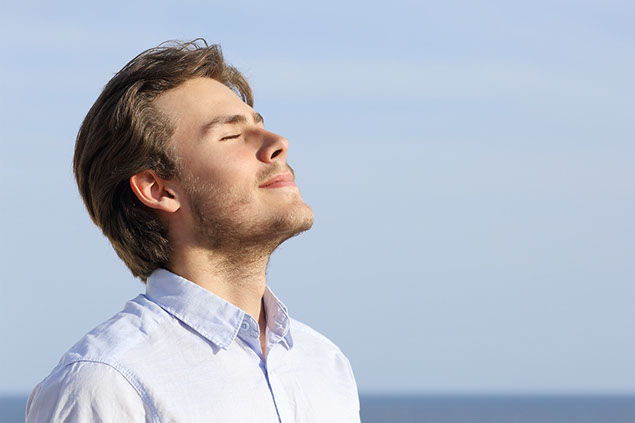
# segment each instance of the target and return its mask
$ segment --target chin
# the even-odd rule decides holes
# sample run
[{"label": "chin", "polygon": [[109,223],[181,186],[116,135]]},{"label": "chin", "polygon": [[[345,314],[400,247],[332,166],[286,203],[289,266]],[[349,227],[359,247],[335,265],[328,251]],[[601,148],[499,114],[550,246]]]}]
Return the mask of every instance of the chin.
[{"label": "chin", "polygon": [[307,204],[303,203],[294,208],[283,216],[278,223],[277,232],[288,235],[285,239],[299,234],[308,230],[312,227],[314,220],[313,210]]},{"label": "chin", "polygon": [[286,240],[308,230],[312,227],[314,219],[312,209],[300,199],[284,205],[279,205],[277,210],[270,209],[268,214],[257,216],[247,208],[241,211],[239,207],[218,211],[201,201],[192,206],[196,226],[195,234],[199,242],[211,249],[226,250],[253,248],[271,252]]},{"label": "chin", "polygon": [[312,227],[314,219],[313,213],[310,207],[302,202],[302,205],[296,207],[292,210],[280,215],[275,219],[267,224],[263,221],[260,228],[265,230],[254,238],[255,244],[259,244],[262,248],[270,254],[287,240],[300,234],[308,230]]}]

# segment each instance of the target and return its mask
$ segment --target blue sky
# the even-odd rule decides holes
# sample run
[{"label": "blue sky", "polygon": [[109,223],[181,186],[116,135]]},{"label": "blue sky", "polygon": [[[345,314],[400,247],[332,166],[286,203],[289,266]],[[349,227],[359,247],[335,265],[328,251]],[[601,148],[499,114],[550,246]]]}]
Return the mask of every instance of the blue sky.
[{"label": "blue sky", "polygon": [[136,54],[165,40],[203,38],[222,45],[227,59],[245,73],[255,89],[255,108],[265,116],[268,128],[290,139],[289,157],[305,199],[317,215],[313,230],[288,242],[272,256],[268,281],[296,317],[332,338],[350,358],[361,393],[556,392],[635,393],[635,307],[635,222],[635,80],[635,7],[629,1],[439,2],[396,1],[377,6],[366,2],[242,2],[238,5],[209,2],[113,2],[94,5],[78,2],[27,2],[3,6],[0,22],[3,64],[0,70],[2,141],[0,174],[3,185],[0,304],[5,316],[0,325],[4,340],[0,349],[0,392],[27,392],[50,371],[60,357],[80,336],[121,309],[125,301],[143,291],[87,216],[75,187],[70,164],[78,125],[108,79]]}]

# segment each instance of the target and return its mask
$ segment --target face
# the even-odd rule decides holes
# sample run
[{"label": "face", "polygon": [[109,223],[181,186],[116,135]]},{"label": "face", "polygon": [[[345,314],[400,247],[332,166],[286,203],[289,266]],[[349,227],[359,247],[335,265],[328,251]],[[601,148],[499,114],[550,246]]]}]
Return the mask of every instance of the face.
[{"label": "face", "polygon": [[179,180],[182,191],[188,200],[181,210],[186,216],[193,241],[208,248],[241,248],[260,245],[264,248],[274,248],[290,237],[310,228],[313,222],[313,215],[309,206],[304,203],[294,180],[294,173],[287,163],[288,140],[264,129],[263,118],[224,85],[210,78],[197,78],[189,81],[157,98],[155,104],[161,112],[170,118],[175,128],[172,140],[182,168]]}]

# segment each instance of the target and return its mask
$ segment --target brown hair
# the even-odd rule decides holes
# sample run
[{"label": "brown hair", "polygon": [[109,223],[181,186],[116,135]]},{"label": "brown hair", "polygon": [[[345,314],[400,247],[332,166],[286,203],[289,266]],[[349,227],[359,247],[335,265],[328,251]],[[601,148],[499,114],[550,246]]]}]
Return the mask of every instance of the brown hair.
[{"label": "brown hair", "polygon": [[73,168],[78,187],[91,218],[109,240],[117,253],[134,275],[145,281],[152,271],[166,264],[171,252],[167,236],[167,228],[152,211],[140,202],[130,187],[129,178],[145,169],[153,169],[161,178],[171,179],[179,175],[180,165],[169,140],[174,130],[169,121],[153,107],[152,101],[161,94],[176,87],[190,79],[198,77],[209,77],[221,82],[242,97],[244,102],[253,107],[252,90],[244,77],[237,69],[225,63],[220,45],[209,45],[202,38],[189,42],[167,42],[143,52],[133,59],[109,81],[83,121],[76,140]]}]

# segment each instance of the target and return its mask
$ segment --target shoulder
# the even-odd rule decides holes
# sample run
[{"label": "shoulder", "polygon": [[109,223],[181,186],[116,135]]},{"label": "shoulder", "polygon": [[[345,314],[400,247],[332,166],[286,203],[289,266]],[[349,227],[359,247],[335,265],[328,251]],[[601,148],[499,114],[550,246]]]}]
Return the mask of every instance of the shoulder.
[{"label": "shoulder", "polygon": [[[147,353],[149,340],[161,338],[162,327],[177,324],[165,311],[142,295],[126,303],[122,311],[89,332],[65,353],[56,367],[31,393],[27,408],[27,415],[31,416],[28,421],[91,421],[95,420],[108,421],[127,421],[132,419],[107,410],[117,408],[123,413],[139,413],[145,409],[147,401],[142,387],[128,362]],[[114,420],[108,416],[119,416]]]},{"label": "shoulder", "polygon": [[293,337],[296,338],[298,337],[306,339],[319,344],[325,348],[330,349],[341,354],[343,354],[338,346],[327,337],[316,330],[305,324],[295,319],[290,318],[290,329]]},{"label": "shoulder", "polygon": [[143,295],[139,295],[138,297],[128,302],[122,311],[92,330],[78,341],[62,358],[61,363],[67,364],[78,361],[90,361],[110,363],[115,362],[132,351],[142,346],[165,325],[173,324],[173,320],[170,315],[154,303],[150,301]]},{"label": "shoulder", "polygon": [[313,360],[324,363],[329,362],[336,367],[343,373],[347,374],[354,380],[350,363],[348,359],[339,347],[332,341],[324,335],[309,326],[294,319],[290,319],[291,323],[290,329],[295,348],[307,354]]},{"label": "shoulder", "polygon": [[84,361],[80,361],[65,365],[61,364],[34,389],[29,398],[26,411],[26,422],[50,421],[54,422],[69,421],[102,421],[106,422],[125,421],[151,421],[150,415],[143,399],[133,384],[116,368],[105,363]]},{"label": "shoulder", "polygon": [[[359,413],[359,401],[356,380],[349,360],[338,346],[324,335],[309,326],[291,318],[291,331],[293,342],[293,348],[300,356],[303,364],[304,376],[312,380],[314,386],[323,386],[327,384],[330,390],[339,392],[344,397],[349,398]],[[313,378],[307,371],[306,363],[311,363],[311,367],[316,374]]]}]

